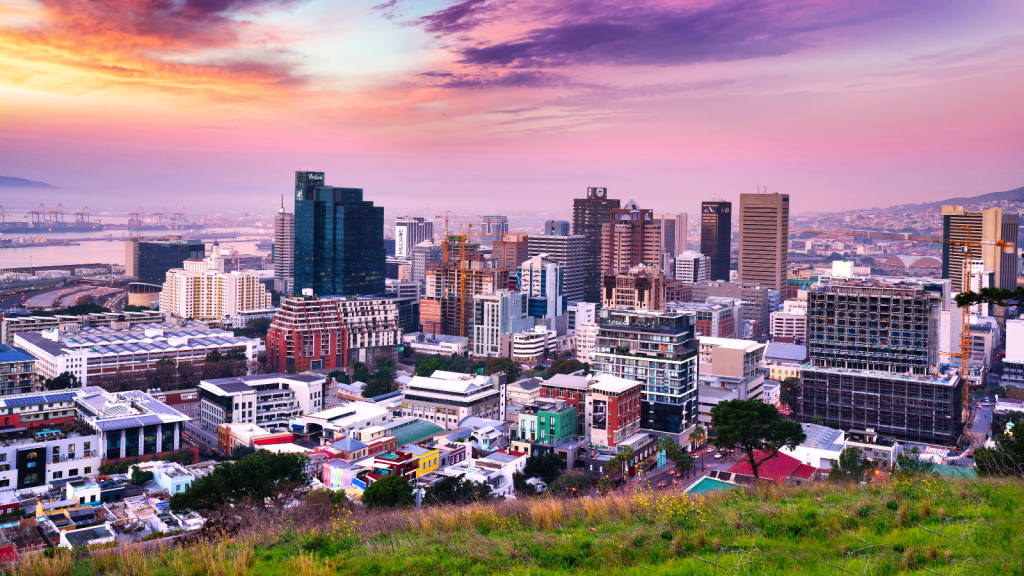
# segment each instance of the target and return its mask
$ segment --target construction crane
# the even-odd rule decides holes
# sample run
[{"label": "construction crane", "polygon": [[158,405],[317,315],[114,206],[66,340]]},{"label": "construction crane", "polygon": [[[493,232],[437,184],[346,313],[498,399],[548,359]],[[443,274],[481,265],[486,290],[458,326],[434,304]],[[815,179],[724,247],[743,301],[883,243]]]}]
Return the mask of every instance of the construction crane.
[{"label": "construction crane", "polygon": [[86,205],[84,208],[78,209],[74,211],[75,220],[76,224],[88,224],[90,220],[91,212],[89,208]]},{"label": "construction crane", "polygon": [[[988,246],[996,246],[1005,251],[1015,249],[1015,246],[1000,240],[996,241],[982,239],[978,241],[973,240],[970,226],[961,225],[957,227],[966,232],[966,239],[943,238],[894,233],[824,231],[820,230],[794,230],[790,234],[806,234],[855,237],[860,238],[930,242],[945,244],[962,253],[961,292],[971,292],[971,265],[974,261],[973,249]],[[969,363],[971,342],[970,335],[970,307],[962,307],[961,312],[961,340],[959,352],[948,352],[948,356],[960,358],[960,377],[964,382],[962,397],[962,417],[965,428],[969,420]]]},{"label": "construction crane", "polygon": [[[480,215],[466,215],[452,216],[450,211],[446,211],[444,215],[434,216],[438,219],[444,219],[445,225],[445,234],[442,246],[443,255],[442,261],[446,269],[455,268],[455,279],[456,285],[455,290],[458,294],[459,300],[459,336],[466,336],[465,332],[467,278],[475,273],[466,265],[466,257],[467,241],[475,234],[481,234],[481,232],[473,232],[473,222],[466,223],[467,232],[452,232],[450,220],[461,219],[480,219]],[[459,251],[452,256],[449,252],[449,246],[454,239]]]}]

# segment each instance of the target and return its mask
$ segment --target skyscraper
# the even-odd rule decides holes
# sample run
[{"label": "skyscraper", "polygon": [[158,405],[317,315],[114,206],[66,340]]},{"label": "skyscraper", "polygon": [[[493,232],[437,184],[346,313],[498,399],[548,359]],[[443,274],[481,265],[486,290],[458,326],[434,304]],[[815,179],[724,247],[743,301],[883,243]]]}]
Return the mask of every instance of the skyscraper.
[{"label": "skyscraper", "polygon": [[[1020,217],[1015,214],[1004,214],[1000,208],[994,207],[981,211],[965,210],[963,206],[946,205],[942,207],[944,240],[958,240],[979,243],[983,240],[990,243],[1002,241],[1008,244],[1005,248],[991,244],[971,247],[972,259],[981,265],[981,269],[994,272],[998,288],[1012,289],[1016,287],[1017,247],[1017,226]],[[945,243],[943,249],[943,258],[942,267],[943,277],[951,280],[952,291],[959,293],[962,289],[962,267],[964,255],[962,247]]]},{"label": "skyscraper", "polygon": [[729,281],[731,237],[731,202],[718,200],[702,202],[701,227],[701,252],[709,257],[709,262],[707,279]]},{"label": "skyscraper", "polygon": [[675,259],[675,274],[674,279],[682,282],[687,285],[694,285],[707,280],[708,266],[708,257],[700,252],[694,251],[685,251],[678,253]]},{"label": "skyscraper", "polygon": [[585,237],[575,235],[541,235],[528,237],[528,257],[532,258],[540,254],[547,254],[549,258],[563,266],[565,282],[565,295],[569,302],[584,302],[584,251]]},{"label": "skyscraper", "polygon": [[600,302],[600,297],[602,281],[601,276],[602,225],[610,220],[610,210],[620,208],[620,200],[607,198],[607,189],[603,187],[588,187],[586,199],[575,199],[573,209],[573,234],[585,237],[583,260],[583,277],[584,301],[594,303]]},{"label": "skyscraper", "polygon": [[563,220],[546,220],[542,234],[546,235],[561,236],[566,236],[570,235],[570,222]]},{"label": "skyscraper", "polygon": [[787,286],[789,194],[740,194],[739,255],[738,277],[741,282],[759,284],[764,287],[776,290],[781,294],[786,293]]},{"label": "skyscraper", "polygon": [[602,226],[602,246],[601,259],[602,273],[627,269],[641,264],[660,267],[662,263],[662,243],[661,230],[654,220],[651,210],[639,208],[635,201],[630,200],[623,209],[611,209],[608,222]]},{"label": "skyscraper", "polygon": [[680,253],[687,250],[687,241],[686,237],[687,223],[687,216],[684,212],[679,214],[655,214],[653,217],[655,223],[660,225],[662,233],[662,251],[670,254],[673,258]]},{"label": "skyscraper", "polygon": [[306,288],[311,288],[317,296],[383,294],[385,286],[385,252],[383,238],[383,207],[375,207],[372,202],[363,200],[363,189],[334,187],[324,185],[324,173],[298,171],[295,177],[295,235],[294,292],[299,293]]},{"label": "skyscraper", "polygon": [[285,212],[283,197],[281,207],[275,218],[274,237],[274,290],[280,294],[291,295],[294,278],[294,214]]},{"label": "skyscraper", "polygon": [[433,221],[427,221],[421,217],[413,217],[401,216],[396,220],[395,233],[395,257],[403,259],[410,259],[413,248],[421,242],[433,239]]},{"label": "skyscraper", "polygon": [[496,264],[496,267],[511,270],[516,270],[520,264],[530,257],[528,248],[529,244],[529,238],[527,234],[521,233],[504,234],[503,239],[494,241],[492,248],[492,257]]},{"label": "skyscraper", "polygon": [[481,242],[481,246],[485,248],[492,248],[494,241],[499,240],[509,231],[507,216],[497,215],[486,215],[482,217]]}]

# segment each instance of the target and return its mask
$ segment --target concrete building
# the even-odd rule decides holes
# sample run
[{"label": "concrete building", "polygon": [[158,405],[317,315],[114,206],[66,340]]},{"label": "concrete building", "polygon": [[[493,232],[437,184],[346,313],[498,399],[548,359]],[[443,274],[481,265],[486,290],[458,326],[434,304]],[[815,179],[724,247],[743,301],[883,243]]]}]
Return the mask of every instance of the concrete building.
[{"label": "concrete building", "polygon": [[734,399],[745,400],[763,400],[763,391],[764,377],[761,370],[766,345],[752,341],[724,338],[700,337],[699,342],[699,385],[700,420],[703,425],[711,424],[710,409],[721,401]]},{"label": "concrete building", "polygon": [[687,214],[683,213],[677,214],[655,214],[653,217],[655,224],[661,228],[662,234],[662,252],[668,254],[674,258],[687,250],[687,240],[686,236],[687,228]]},{"label": "concrete building", "polygon": [[720,200],[702,202],[701,213],[701,252],[709,257],[707,276],[709,281],[729,281],[732,230],[731,225],[731,202]]},{"label": "concrete building", "polygon": [[586,198],[574,199],[573,208],[573,235],[584,235],[584,296],[582,300],[588,302],[599,302],[602,282],[602,227],[610,218],[611,210],[620,208],[620,200],[608,198],[607,187],[587,187]]},{"label": "concrete building", "polygon": [[497,376],[477,376],[441,371],[437,371],[429,377],[414,376],[403,392],[402,415],[408,417],[422,418],[447,430],[455,429],[463,419],[472,416],[495,419],[500,417],[499,402],[500,393],[497,382]]},{"label": "concrete building", "polygon": [[146,311],[144,312],[126,312],[118,313],[108,312],[74,316],[68,315],[42,316],[12,316],[1,319],[2,335],[2,344],[13,345],[15,333],[24,332],[39,332],[64,326],[63,330],[70,330],[73,325],[80,328],[91,327],[95,328],[115,326],[119,329],[142,324],[162,323],[165,319],[163,314],[157,311]]},{"label": "concrete building", "polygon": [[630,200],[623,208],[610,210],[609,220],[602,225],[602,237],[601,268],[603,272],[624,270],[639,265],[646,265],[660,267],[662,263],[661,236],[661,228],[653,221],[653,212],[649,209],[640,209],[635,201]]},{"label": "concrete building", "polygon": [[[564,285],[563,292],[569,302],[584,302],[584,263],[585,237],[581,235],[547,235],[531,236],[528,240],[528,257],[531,258],[542,255],[559,264],[563,268]],[[520,260],[520,264],[526,259]]]},{"label": "concrete building", "polygon": [[676,255],[674,259],[675,270],[674,279],[679,281],[686,285],[693,285],[704,281],[708,279],[709,266],[709,258],[705,255],[696,251],[683,251]]},{"label": "concrete building", "polygon": [[128,391],[112,394],[94,386],[75,390],[73,395],[78,418],[99,432],[99,441],[95,449],[101,452],[104,463],[126,458],[155,457],[169,454],[186,447],[182,442],[183,427],[190,419],[183,414],[161,403],[148,394],[140,391]]},{"label": "concrete building", "polygon": [[348,341],[348,357],[362,363],[371,363],[376,356],[383,355],[393,359],[402,339],[402,330],[399,316],[398,299],[381,296],[349,296],[329,298],[336,303],[341,321],[345,328]]},{"label": "concrete building", "polygon": [[457,336],[472,337],[475,318],[474,299],[480,295],[491,294],[508,286],[509,280],[509,271],[502,269],[488,269],[482,257],[469,258],[460,264],[452,263],[439,265],[428,270],[426,276],[425,295],[420,304],[422,331]]},{"label": "concrete building", "polygon": [[562,402],[548,401],[539,401],[522,406],[518,413],[518,425],[513,439],[525,444],[525,450],[519,450],[514,441],[512,449],[531,455],[530,444],[545,444],[551,446],[565,440],[576,436],[579,427],[577,414],[575,406]]},{"label": "concrete building", "polygon": [[[943,239],[947,241],[943,246],[942,277],[951,280],[951,285],[954,292],[961,292],[963,285],[963,261],[965,254],[962,249],[964,244],[957,245],[956,242],[980,242],[984,240],[993,244],[971,247],[972,258],[981,261],[984,270],[994,271],[998,288],[1013,290],[1017,286],[1016,275],[1018,265],[1016,225],[1020,218],[1016,215],[1004,214],[998,206],[979,211],[967,210],[962,206],[948,205],[942,207],[943,225]],[[1008,244],[1005,248],[993,243],[1002,241]]]},{"label": "concrete building", "polygon": [[501,240],[496,240],[492,246],[492,257],[495,263],[495,267],[512,271],[518,270],[519,266],[530,257],[529,250],[529,235],[522,233],[510,233],[503,236]]},{"label": "concrete building", "polygon": [[697,302],[707,302],[710,297],[721,297],[739,299],[743,302],[743,320],[752,321],[755,336],[763,336],[768,334],[770,326],[770,304],[768,294],[768,289],[754,284],[735,282],[708,281],[699,283],[693,286],[693,300]]},{"label": "concrete building", "polygon": [[643,383],[642,428],[675,435],[685,435],[697,423],[697,403],[698,343],[695,337],[694,317],[691,313],[642,311],[603,308],[601,312],[601,326],[591,364],[597,372]]},{"label": "concrete building", "polygon": [[596,303],[574,302],[570,302],[567,308],[570,317],[569,329],[574,331],[576,326],[587,324],[598,324],[598,312],[600,305]]},{"label": "concrete building", "polygon": [[597,338],[600,332],[600,326],[597,324],[585,324],[577,326],[574,336],[574,343],[577,360],[584,363],[594,363],[594,352],[596,348]]},{"label": "concrete building", "polygon": [[319,435],[323,443],[328,443],[338,439],[349,437],[361,430],[374,426],[382,426],[394,420],[391,412],[377,404],[371,402],[359,401],[317,412],[306,414],[301,417],[305,433],[315,436]]},{"label": "concrete building", "polygon": [[799,378],[801,374],[801,368],[808,360],[807,347],[803,345],[772,342],[767,345],[761,370],[769,380],[780,382],[790,378]]},{"label": "concrete building", "polygon": [[266,339],[266,361],[268,370],[275,372],[303,372],[308,370],[339,369],[347,367],[349,350],[347,330],[337,300],[315,298],[311,294],[282,299],[280,307],[273,317]]},{"label": "concrete building", "polygon": [[641,398],[644,385],[640,382],[608,374],[598,374],[590,381],[586,394],[585,407],[585,435],[589,437],[591,444],[612,447],[639,431],[641,427]]},{"label": "concrete building", "polygon": [[274,264],[274,291],[283,295],[291,295],[294,290],[294,262],[295,250],[294,246],[295,228],[294,214],[286,212],[282,195],[282,204],[278,213],[275,217],[274,228],[273,260]]},{"label": "concrete building", "polygon": [[441,355],[447,357],[454,355],[467,356],[470,350],[470,341],[468,337],[450,336],[417,332],[409,334],[403,334],[402,339],[404,345],[409,347],[417,353],[429,355]]},{"label": "concrete building", "polygon": [[189,470],[177,462],[155,461],[149,461],[136,463],[132,468],[136,468],[143,472],[153,472],[153,481],[165,491],[172,496],[186,491],[192,483],[196,480],[196,476]]},{"label": "concrete building", "polygon": [[788,269],[789,219],[789,194],[740,194],[739,246],[739,258],[738,277],[740,282],[755,284],[782,293],[786,292]]},{"label": "concrete building", "polygon": [[261,282],[260,275],[253,271],[234,271],[226,273],[210,269],[202,270],[171,269],[167,272],[160,298],[160,310],[178,317],[202,320],[219,320],[246,312],[268,310],[271,306],[271,294]]},{"label": "concrete building", "polygon": [[1003,384],[1024,388],[1024,320],[1018,319],[1014,320],[1007,320],[1005,324],[1005,353],[1002,380]]},{"label": "concrete building", "polygon": [[503,396],[501,400],[501,419],[506,420],[516,420],[516,416],[521,408],[526,405],[535,402],[540,399],[541,391],[541,385],[544,381],[540,378],[527,378],[505,385],[502,390]]},{"label": "concrete building", "polygon": [[779,311],[770,313],[771,333],[773,340],[783,342],[803,344],[806,340],[807,334],[807,314],[806,309],[792,308],[787,311]]},{"label": "concrete building", "polygon": [[276,373],[201,381],[199,386],[200,396],[200,423],[205,430],[214,430],[222,423],[241,423],[254,424],[262,428],[285,428],[289,426],[289,420],[321,411],[325,402],[326,379],[321,376]]},{"label": "concrete building", "polygon": [[99,468],[102,462],[99,432],[86,427],[76,431],[73,427],[67,430],[53,429],[38,433],[15,427],[0,430],[0,491],[21,490],[45,485],[54,481],[81,476],[99,474]]},{"label": "concrete building", "polygon": [[625,308],[656,311],[666,309],[666,278],[664,272],[658,267],[640,265],[615,272],[606,272],[604,276],[604,283],[602,295],[602,307],[607,308]]},{"label": "concrete building", "polygon": [[502,356],[502,336],[507,336],[532,327],[534,323],[528,312],[528,297],[508,290],[499,290],[495,293],[476,296],[474,300],[475,316],[472,348],[474,356],[483,357],[495,357]]},{"label": "concrete building", "polygon": [[696,332],[699,336],[706,336],[720,338],[735,338],[737,334],[737,320],[742,321],[742,311],[740,307],[714,302],[707,303],[695,302],[671,302],[666,309],[672,312],[680,312],[695,314]]},{"label": "concrete building", "polygon": [[531,317],[543,322],[550,327],[555,328],[556,319],[565,314],[568,300],[564,291],[565,287],[564,268],[545,253],[532,257],[522,263],[518,268],[517,281],[517,290],[527,299],[527,311]]},{"label": "concrete building", "polygon": [[433,222],[420,217],[398,216],[395,227],[395,257],[403,259],[411,259],[414,248],[421,242],[433,240]]},{"label": "concrete building", "polygon": [[425,278],[428,267],[440,263],[442,258],[442,247],[429,240],[426,240],[415,245],[412,251],[410,277],[411,281],[420,283],[422,287],[425,284]]},{"label": "concrete building", "polygon": [[481,234],[480,238],[481,246],[485,248],[492,248],[494,241],[501,240],[503,236],[509,232],[508,216],[500,215],[486,215],[481,217]]},{"label": "concrete building", "polygon": [[157,362],[166,359],[178,364],[188,363],[198,367],[204,365],[207,354],[215,351],[222,355],[239,354],[247,361],[255,361],[260,340],[234,336],[232,332],[210,328],[198,322],[189,322],[181,325],[171,323],[143,325],[121,330],[106,328],[80,328],[76,325],[70,325],[62,332],[55,328],[41,333],[21,332],[15,336],[15,343],[36,358],[35,371],[42,378],[53,378],[65,372],[73,374],[85,385],[115,373],[129,373],[140,376],[146,371],[157,366]]},{"label": "concrete building", "polygon": [[35,391],[37,384],[37,377],[33,370],[36,358],[22,349],[4,344],[0,344],[0,396],[29,393]]},{"label": "concrete building", "polygon": [[556,357],[561,353],[571,349],[571,336],[559,336],[556,331],[542,325],[538,325],[516,333],[511,336],[512,346],[511,359],[531,365],[536,364],[544,360]]}]

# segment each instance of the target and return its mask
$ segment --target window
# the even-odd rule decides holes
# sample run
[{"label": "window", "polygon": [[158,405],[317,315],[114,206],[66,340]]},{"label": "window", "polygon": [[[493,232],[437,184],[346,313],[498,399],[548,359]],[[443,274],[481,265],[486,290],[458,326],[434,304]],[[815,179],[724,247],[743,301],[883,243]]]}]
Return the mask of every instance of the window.
[{"label": "window", "polygon": [[53,479],[59,479],[63,477],[63,472],[61,471],[56,471],[54,472],[53,473]]},{"label": "window", "polygon": [[0,481],[0,487],[8,487],[10,484],[10,480],[8,479],[3,479],[1,480]]},{"label": "window", "polygon": [[69,472],[69,476],[77,476],[78,474],[78,470],[77,468],[75,469],[70,469]]},{"label": "window", "polygon": [[89,474],[91,473],[91,467],[85,467],[84,470],[84,474],[88,475]]}]

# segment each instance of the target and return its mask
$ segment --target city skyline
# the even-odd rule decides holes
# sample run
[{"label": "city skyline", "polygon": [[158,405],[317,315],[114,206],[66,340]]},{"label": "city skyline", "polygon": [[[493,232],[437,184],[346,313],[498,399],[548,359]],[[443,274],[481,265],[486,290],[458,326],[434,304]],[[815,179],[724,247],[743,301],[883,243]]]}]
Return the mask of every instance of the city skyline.
[{"label": "city skyline", "polygon": [[[787,6],[769,2],[709,2],[679,6],[647,0],[625,8],[609,3],[466,1],[270,2],[175,3],[97,2],[82,5],[14,0],[0,10],[0,107],[19,112],[0,116],[0,174],[60,185],[64,190],[30,190],[33,196],[65,202],[120,204],[142,190],[217,209],[240,202],[272,209],[297,168],[335,173],[339,185],[363,188],[378,203],[398,210],[457,203],[471,210],[503,211],[540,202],[565,206],[593,182],[660,212],[696,213],[700,201],[720,197],[733,201],[760,186],[792,196],[794,213],[903,204],[1014,189],[1024,183],[1020,106],[1022,46],[1013,27],[1024,11],[1020,3],[850,2]],[[5,203],[22,197],[21,189],[2,188]]]}]

